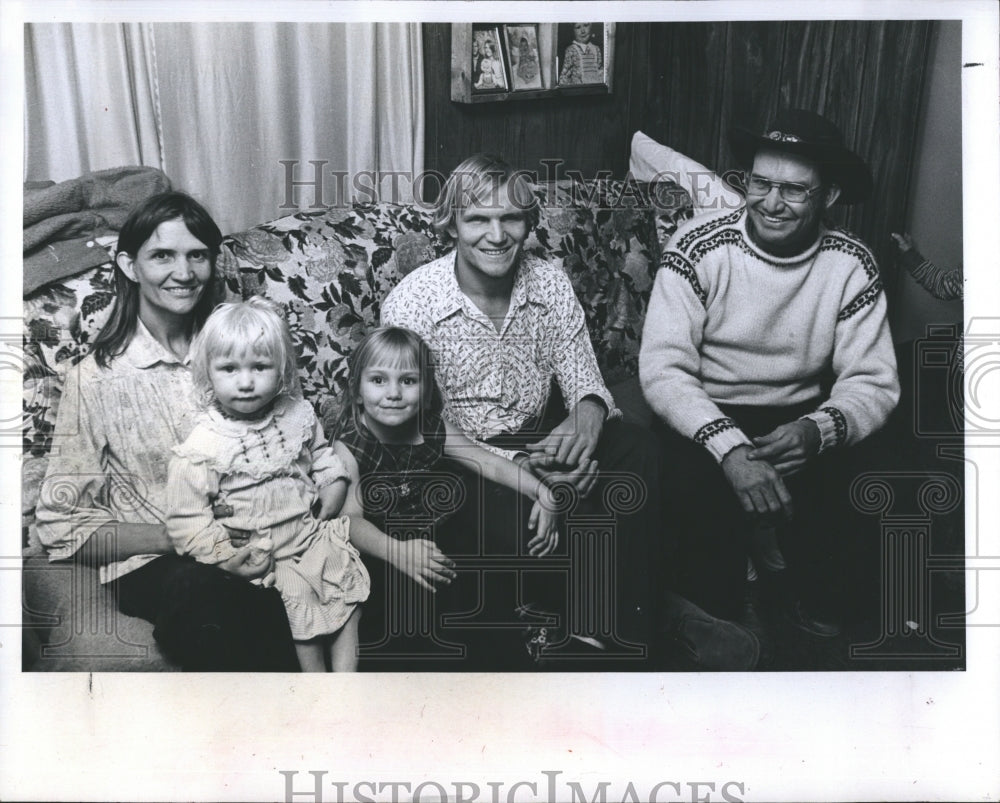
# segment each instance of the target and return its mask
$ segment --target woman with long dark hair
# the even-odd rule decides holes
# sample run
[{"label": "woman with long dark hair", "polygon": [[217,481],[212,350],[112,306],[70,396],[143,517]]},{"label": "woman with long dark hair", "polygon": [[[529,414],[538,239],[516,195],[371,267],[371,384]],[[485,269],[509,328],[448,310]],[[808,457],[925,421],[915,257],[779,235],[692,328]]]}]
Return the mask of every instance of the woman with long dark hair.
[{"label": "woman with long dark hair", "polygon": [[154,636],[166,656],[188,671],[296,671],[298,666],[283,605],[277,592],[248,582],[271,568],[251,561],[249,546],[222,565],[209,566],[175,553],[164,526],[167,468],[173,448],[189,435],[196,407],[188,364],[190,342],[216,303],[219,285],[215,267],[223,236],[207,211],[191,197],[178,191],[152,196],[133,210],[121,231],[115,261],[116,302],[110,318],[94,340],[90,355],[68,371],[54,432],[52,456],[37,508],[37,534],[52,561],[72,559],[99,568],[101,582],[112,586],[121,611],[154,623]]}]

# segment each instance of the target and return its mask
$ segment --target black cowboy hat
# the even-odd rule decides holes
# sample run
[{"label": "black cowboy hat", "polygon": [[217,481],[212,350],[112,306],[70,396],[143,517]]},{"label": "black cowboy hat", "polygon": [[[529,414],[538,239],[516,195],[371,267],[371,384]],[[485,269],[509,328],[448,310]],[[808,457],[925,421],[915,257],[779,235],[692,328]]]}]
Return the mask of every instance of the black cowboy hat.
[{"label": "black cowboy hat", "polygon": [[821,165],[824,175],[841,188],[838,204],[850,204],[869,199],[873,189],[873,177],[866,163],[844,145],[842,133],[833,123],[821,115],[803,109],[789,109],[778,114],[762,136],[738,125],[729,131],[729,145],[742,166],[752,166],[756,152],[762,148],[790,153],[807,158]]}]

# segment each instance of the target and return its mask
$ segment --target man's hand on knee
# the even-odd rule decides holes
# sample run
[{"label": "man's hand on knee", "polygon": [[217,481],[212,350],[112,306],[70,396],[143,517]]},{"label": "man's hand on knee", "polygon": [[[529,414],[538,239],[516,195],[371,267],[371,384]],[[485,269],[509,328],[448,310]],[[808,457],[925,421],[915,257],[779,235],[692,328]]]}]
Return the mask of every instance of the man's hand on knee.
[{"label": "man's hand on knee", "polygon": [[584,459],[574,467],[568,467],[557,462],[555,458],[542,451],[530,453],[524,464],[532,473],[550,487],[563,483],[572,486],[580,496],[585,498],[593,488],[598,478],[598,465],[596,461],[591,459]]},{"label": "man's hand on knee", "polygon": [[584,398],[576,406],[572,412],[543,439],[527,447],[532,454],[544,454],[551,458],[552,464],[564,466],[568,469],[578,468],[591,457],[597,447],[602,431],[607,412],[603,404],[590,398]]},{"label": "man's hand on knee", "polygon": [[591,458],[600,440],[607,411],[603,403],[585,397],[577,405],[574,410],[543,439],[526,447],[528,454],[526,465],[533,474],[550,486],[559,483],[566,483],[573,486],[582,497],[587,496],[596,484],[598,473],[598,463]]},{"label": "man's hand on knee", "polygon": [[780,426],[769,433],[754,439],[755,448],[749,452],[748,459],[767,461],[782,475],[789,475],[800,469],[808,460],[819,453],[821,438],[818,426],[811,419],[800,419]]},{"label": "man's hand on knee", "polygon": [[725,475],[745,511],[763,515],[779,513],[790,519],[793,514],[792,498],[779,473],[771,464],[760,459],[754,460],[749,457],[750,447],[743,445],[731,450],[722,461],[722,468]]}]

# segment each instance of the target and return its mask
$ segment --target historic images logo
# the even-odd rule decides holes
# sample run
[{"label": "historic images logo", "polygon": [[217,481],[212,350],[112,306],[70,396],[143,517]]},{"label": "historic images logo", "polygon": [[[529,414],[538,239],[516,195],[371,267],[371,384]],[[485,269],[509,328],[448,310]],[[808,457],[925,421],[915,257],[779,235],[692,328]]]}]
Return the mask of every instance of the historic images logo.
[{"label": "historic images logo", "polygon": [[742,803],[746,785],[740,781],[662,781],[649,785],[638,785],[630,781],[601,781],[584,783],[561,779],[562,771],[546,770],[540,771],[541,778],[506,781],[449,781],[445,782],[429,781],[414,783],[407,781],[326,781],[327,771],[309,771],[279,770],[284,782],[284,802],[291,803],[418,803],[523,803],[564,801],[576,803],[713,803],[718,800],[727,803]]}]

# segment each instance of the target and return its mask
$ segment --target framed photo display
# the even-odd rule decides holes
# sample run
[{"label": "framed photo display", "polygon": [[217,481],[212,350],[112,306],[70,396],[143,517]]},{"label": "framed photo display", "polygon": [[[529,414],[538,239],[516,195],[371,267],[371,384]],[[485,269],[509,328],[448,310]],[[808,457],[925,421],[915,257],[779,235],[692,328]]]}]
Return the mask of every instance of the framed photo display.
[{"label": "framed photo display", "polygon": [[496,25],[477,25],[472,26],[472,91],[477,94],[507,92],[509,88],[507,66],[504,59],[503,44],[500,34],[500,27]]},{"label": "framed photo display", "polygon": [[609,44],[607,37],[607,26],[603,23],[579,22],[577,23],[559,23],[557,34],[557,80],[560,87],[585,85],[608,84]]},{"label": "framed photo display", "polygon": [[450,97],[453,102],[474,104],[582,95],[607,95],[612,93],[616,23],[451,23],[451,74]]},{"label": "framed photo display", "polygon": [[504,32],[509,56],[512,90],[516,92],[524,90],[542,89],[542,67],[539,49],[538,24],[533,24],[504,25]]}]

